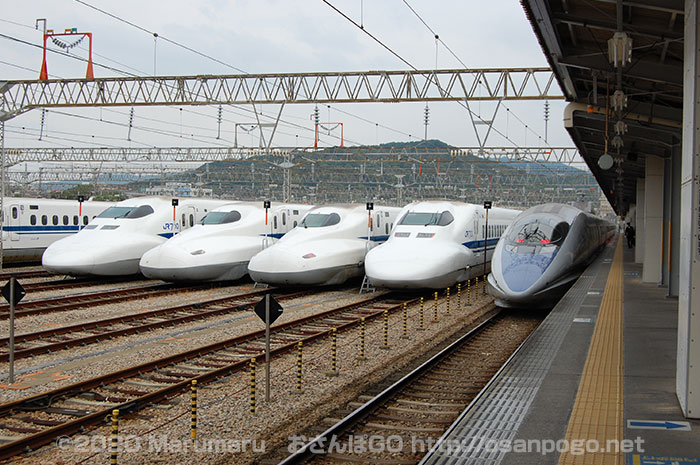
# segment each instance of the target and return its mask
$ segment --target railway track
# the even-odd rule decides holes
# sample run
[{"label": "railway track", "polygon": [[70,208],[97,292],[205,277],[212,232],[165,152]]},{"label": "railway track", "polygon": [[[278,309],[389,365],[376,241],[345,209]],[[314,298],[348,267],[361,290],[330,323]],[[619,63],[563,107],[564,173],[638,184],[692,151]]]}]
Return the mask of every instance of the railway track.
[{"label": "railway track", "polygon": [[[264,289],[251,292],[189,304],[182,305],[76,324],[37,332],[15,335],[15,359],[19,359],[78,346],[83,346],[101,341],[161,328],[209,318],[228,313],[251,310],[261,296],[270,291]],[[309,290],[298,292],[290,292],[275,290],[276,297],[280,300],[288,300],[308,294]],[[9,361],[8,345],[10,338],[0,338],[0,361]]]},{"label": "railway track", "polygon": [[[204,283],[186,286],[171,283],[165,284],[151,284],[100,291],[61,297],[23,301],[15,306],[15,318],[26,316],[51,313],[114,303],[129,300],[154,297],[176,293],[186,292],[230,285],[226,282],[217,282],[215,283]],[[9,319],[9,304],[2,304],[0,308],[0,320]]]},{"label": "railway track", "polygon": [[314,434],[311,441],[279,463],[285,465],[321,462],[325,464],[344,463],[417,464],[447,428],[498,372],[544,317],[529,315],[505,315],[501,312],[493,316],[375,396],[361,396],[359,401],[350,403],[352,412],[319,435]]},{"label": "railway track", "polygon": [[28,270],[6,271],[0,272],[0,280],[5,281],[10,279],[8,278],[14,277],[17,279],[21,279],[41,277],[46,277],[51,275],[45,270],[43,269],[31,269],[33,270]]},{"label": "railway track", "polygon": [[[252,333],[173,355],[70,385],[44,393],[0,405],[0,459],[8,458],[28,450],[33,450],[64,435],[69,435],[103,422],[113,409],[120,409],[120,415],[127,415],[187,390],[195,378],[200,385],[247,368],[251,360],[264,354],[264,329]],[[401,310],[403,302],[391,294],[384,294],[276,326],[271,327],[271,356],[276,356],[295,349],[301,340],[306,344],[328,336],[334,327],[340,332],[358,325],[363,317],[368,320],[380,317],[385,311],[392,312]]]},{"label": "railway track", "polygon": [[23,283],[22,285],[27,292],[36,292],[71,289],[94,286],[116,284],[132,282],[139,278],[131,277],[103,278],[65,278],[52,280],[28,283]]}]

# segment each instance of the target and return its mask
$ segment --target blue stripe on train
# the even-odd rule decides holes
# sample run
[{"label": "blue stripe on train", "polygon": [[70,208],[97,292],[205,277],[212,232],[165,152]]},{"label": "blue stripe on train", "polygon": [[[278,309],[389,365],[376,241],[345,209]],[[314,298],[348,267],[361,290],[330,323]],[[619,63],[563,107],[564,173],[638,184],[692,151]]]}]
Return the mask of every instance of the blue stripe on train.
[{"label": "blue stripe on train", "polygon": [[[379,235],[377,236],[372,236],[371,235],[370,240],[374,242],[384,242],[388,240],[389,236],[387,235]],[[364,240],[367,240],[367,236],[361,236],[357,238]]]},{"label": "blue stripe on train", "polygon": [[79,226],[66,225],[34,226],[10,226],[4,225],[2,229],[8,232],[14,232],[20,234],[35,234],[58,233],[76,232],[79,230]]},{"label": "blue stripe on train", "polygon": [[[474,241],[464,242],[462,245],[472,250],[477,249],[484,249],[484,240],[476,240]],[[487,245],[487,250],[494,248],[498,242],[500,238],[489,238]]]}]

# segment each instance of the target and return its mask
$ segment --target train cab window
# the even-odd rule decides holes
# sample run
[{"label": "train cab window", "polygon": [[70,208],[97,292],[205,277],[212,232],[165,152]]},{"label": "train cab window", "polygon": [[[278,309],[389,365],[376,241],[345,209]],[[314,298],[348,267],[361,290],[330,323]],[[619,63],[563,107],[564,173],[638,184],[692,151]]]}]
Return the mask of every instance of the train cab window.
[{"label": "train cab window", "polygon": [[36,215],[31,214],[33,215],[30,216],[30,223],[31,225],[35,225],[37,224],[37,220]]},{"label": "train cab window", "polygon": [[240,220],[241,216],[240,212],[235,210],[228,212],[211,212],[206,215],[199,223],[203,225],[216,224],[221,224],[232,223]]},{"label": "train cab window", "polygon": [[52,220],[53,225],[58,225],[59,223],[59,219],[57,215],[53,215]]},{"label": "train cab window", "polygon": [[339,223],[341,218],[337,213],[331,213],[327,214],[319,213],[312,213],[307,215],[302,221],[299,225],[306,228],[313,227],[325,227],[334,225]]},{"label": "train cab window", "polygon": [[115,219],[120,218],[127,218],[131,219],[144,217],[155,212],[150,205],[142,205],[140,206],[114,206],[108,208],[97,216],[100,218],[111,218]]},{"label": "train cab window", "polygon": [[42,215],[41,219],[42,225],[46,225],[48,224],[48,220],[47,215]]},{"label": "train cab window", "polygon": [[30,205],[29,208],[31,210],[38,210],[39,208],[39,206],[37,205]]},{"label": "train cab window", "polygon": [[420,225],[427,226],[431,225],[444,226],[448,225],[454,221],[453,215],[448,211],[444,211],[440,213],[436,212],[413,212],[409,211],[399,222],[400,225]]},{"label": "train cab window", "polygon": [[79,223],[79,217],[76,215],[74,215],[73,218],[73,225],[77,226]]},{"label": "train cab window", "polygon": [[507,239],[509,243],[518,246],[558,246],[562,243],[569,231],[569,223],[560,221],[558,217],[544,217],[539,218],[535,221],[530,221],[523,224],[516,224],[508,235]]},{"label": "train cab window", "polygon": [[18,211],[17,207],[12,207],[12,217],[13,219],[17,219],[18,217]]},{"label": "train cab window", "polygon": [[69,217],[66,215],[64,215],[62,219],[63,221],[63,225],[68,225],[69,223]]},{"label": "train cab window", "polygon": [[194,216],[195,215],[191,214],[189,216],[189,225],[190,227],[194,226],[195,221],[194,220]]},{"label": "train cab window", "polygon": [[83,225],[87,225],[89,220],[88,217],[89,216],[83,216]]}]

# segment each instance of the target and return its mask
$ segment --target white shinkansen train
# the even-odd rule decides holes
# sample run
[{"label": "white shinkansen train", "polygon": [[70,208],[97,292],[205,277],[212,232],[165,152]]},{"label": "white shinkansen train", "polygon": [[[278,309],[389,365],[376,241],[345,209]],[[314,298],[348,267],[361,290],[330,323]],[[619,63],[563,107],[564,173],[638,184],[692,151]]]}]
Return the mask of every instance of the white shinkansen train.
[{"label": "white shinkansen train", "polygon": [[550,308],[554,306],[606,243],[614,236],[616,227],[611,223],[568,205],[549,203],[530,208],[517,217],[495,249],[492,271],[488,278],[489,290],[497,305],[503,307]]},{"label": "white shinkansen train", "polygon": [[117,276],[135,274],[139,273],[139,261],[146,251],[161,244],[174,235],[195,225],[212,209],[230,202],[210,199],[180,198],[178,206],[173,206],[173,199],[161,197],[143,197],[126,200],[115,204],[101,213],[77,234],[57,241],[47,248],[42,259],[42,264],[48,271],[59,274]]},{"label": "white shinkansen train", "polygon": [[446,288],[456,283],[484,273],[484,248],[486,245],[486,264],[489,265],[493,251],[501,235],[520,211],[498,208],[489,209],[488,230],[486,230],[486,211],[479,205],[445,201],[421,201],[404,206],[389,241],[367,253],[365,268],[367,277],[372,284],[378,287],[402,289],[411,288]]},{"label": "white shinkansen train", "polygon": [[283,204],[272,206],[267,214],[261,203],[243,202],[235,202],[211,210],[198,224],[145,253],[140,262],[140,270],[146,277],[171,281],[232,280],[241,278],[248,273],[248,263],[254,255],[275,242],[299,223],[302,217],[312,206],[307,205]]},{"label": "white shinkansen train", "polygon": [[278,285],[321,285],[340,284],[353,277],[363,275],[365,256],[368,250],[387,239],[400,209],[393,207],[375,206],[371,213],[372,221],[368,221],[368,213],[364,205],[332,205],[313,208],[304,217],[299,225],[287,234],[274,245],[260,252],[251,259],[249,265],[249,274],[254,281]]},{"label": "white shinkansen train", "polygon": [[3,199],[7,208],[2,209],[3,221],[2,232],[3,262],[29,262],[40,261],[45,249],[54,242],[74,234],[87,225],[91,219],[113,204],[112,202],[101,202],[89,200],[81,203],[76,200],[7,197]]}]

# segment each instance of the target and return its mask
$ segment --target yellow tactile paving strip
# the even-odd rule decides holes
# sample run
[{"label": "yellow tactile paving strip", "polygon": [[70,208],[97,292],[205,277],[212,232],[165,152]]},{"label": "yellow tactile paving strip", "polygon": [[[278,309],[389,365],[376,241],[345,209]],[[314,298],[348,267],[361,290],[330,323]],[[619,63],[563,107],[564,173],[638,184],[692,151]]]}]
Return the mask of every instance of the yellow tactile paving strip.
[{"label": "yellow tactile paving strip", "polygon": [[[622,241],[618,241],[617,247],[609,274],[594,332],[567,430],[566,438],[569,444],[582,443],[595,440],[601,448],[611,447],[611,439],[619,444],[624,439],[623,420],[623,326],[622,301]],[[623,465],[624,454],[612,448],[611,452],[589,452],[574,454],[565,451],[560,456],[559,465]]]}]

